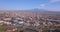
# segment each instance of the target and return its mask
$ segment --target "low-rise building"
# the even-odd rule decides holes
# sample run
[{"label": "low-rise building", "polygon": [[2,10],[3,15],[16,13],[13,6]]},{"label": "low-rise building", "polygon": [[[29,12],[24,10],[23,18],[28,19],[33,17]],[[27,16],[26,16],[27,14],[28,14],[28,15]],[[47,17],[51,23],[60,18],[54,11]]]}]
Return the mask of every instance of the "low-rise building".
[{"label": "low-rise building", "polygon": [[2,20],[6,21],[10,21],[12,19],[10,18],[5,18]]},{"label": "low-rise building", "polygon": [[4,25],[3,24],[5,21],[0,20],[0,25]]},{"label": "low-rise building", "polygon": [[4,24],[11,25],[11,22],[5,22],[7,21],[3,22]]},{"label": "low-rise building", "polygon": [[17,30],[17,28],[15,27],[8,27],[7,32],[12,32]]}]

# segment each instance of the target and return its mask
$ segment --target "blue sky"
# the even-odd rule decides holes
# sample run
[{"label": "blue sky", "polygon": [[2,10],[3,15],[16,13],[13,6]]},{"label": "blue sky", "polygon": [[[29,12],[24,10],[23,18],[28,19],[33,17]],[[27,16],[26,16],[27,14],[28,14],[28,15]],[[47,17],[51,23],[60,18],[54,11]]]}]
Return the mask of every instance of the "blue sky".
[{"label": "blue sky", "polygon": [[35,8],[48,10],[53,11],[60,11],[60,0],[0,0],[0,10],[23,10],[34,9]]}]

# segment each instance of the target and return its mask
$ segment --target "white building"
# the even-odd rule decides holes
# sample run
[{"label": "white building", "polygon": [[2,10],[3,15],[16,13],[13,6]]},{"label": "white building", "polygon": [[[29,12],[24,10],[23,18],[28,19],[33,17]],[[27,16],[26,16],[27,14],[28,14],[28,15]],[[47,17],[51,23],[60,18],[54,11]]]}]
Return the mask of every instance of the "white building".
[{"label": "white building", "polygon": [[48,26],[52,26],[54,24],[50,22],[47,23]]},{"label": "white building", "polygon": [[1,23],[5,22],[1,20],[0,23]]},{"label": "white building", "polygon": [[5,21],[0,20],[0,25],[3,25],[3,22]]},{"label": "white building", "polygon": [[24,21],[20,21],[17,23],[21,24],[24,24]]},{"label": "white building", "polygon": [[2,23],[9,25],[12,23],[10,22],[6,22],[6,21]]}]

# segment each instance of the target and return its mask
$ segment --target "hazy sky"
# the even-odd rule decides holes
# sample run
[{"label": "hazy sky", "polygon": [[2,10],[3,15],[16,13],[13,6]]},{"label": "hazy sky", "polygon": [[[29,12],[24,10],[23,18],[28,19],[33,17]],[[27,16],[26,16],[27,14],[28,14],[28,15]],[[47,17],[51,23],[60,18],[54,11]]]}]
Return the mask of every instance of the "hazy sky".
[{"label": "hazy sky", "polygon": [[54,11],[60,11],[60,0],[0,0],[0,10],[23,10],[32,9],[36,8],[49,10]]}]

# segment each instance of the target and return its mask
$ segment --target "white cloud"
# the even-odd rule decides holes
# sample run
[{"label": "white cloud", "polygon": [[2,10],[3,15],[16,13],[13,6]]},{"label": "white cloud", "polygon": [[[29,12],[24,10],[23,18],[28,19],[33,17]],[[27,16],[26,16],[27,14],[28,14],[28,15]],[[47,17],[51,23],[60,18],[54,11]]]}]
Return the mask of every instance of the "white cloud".
[{"label": "white cloud", "polygon": [[40,4],[40,7],[45,7],[47,5],[45,4]]},{"label": "white cloud", "polygon": [[60,0],[50,0],[50,2],[60,2]]},{"label": "white cloud", "polygon": [[41,9],[42,9],[46,7],[46,4],[41,4],[37,7]]}]

